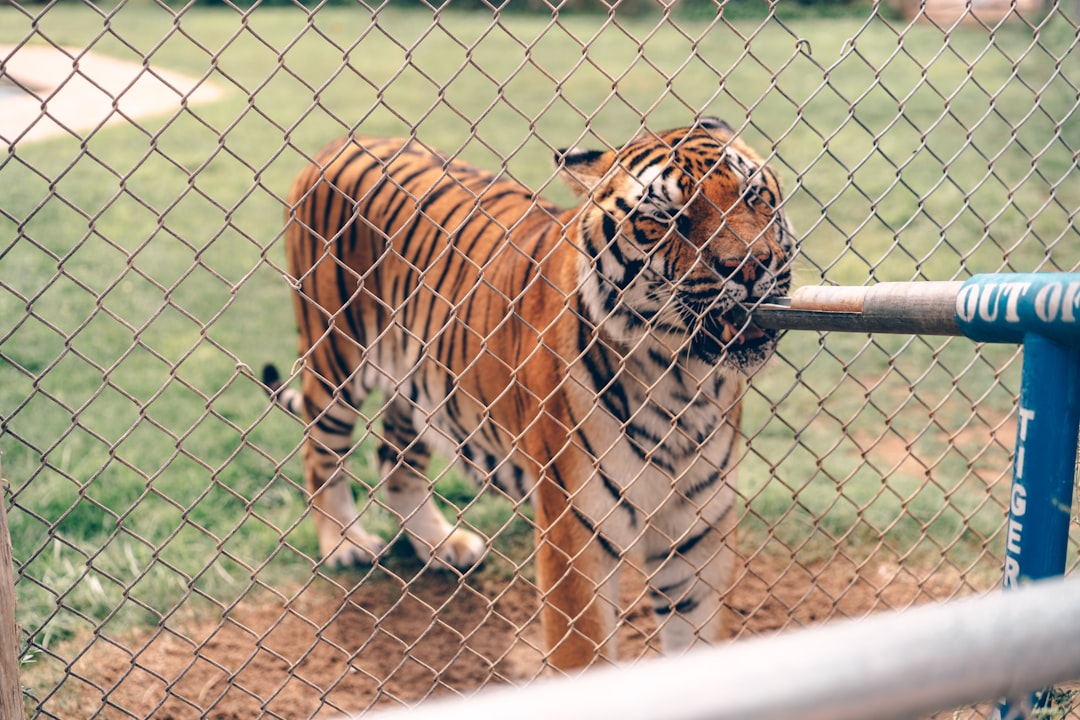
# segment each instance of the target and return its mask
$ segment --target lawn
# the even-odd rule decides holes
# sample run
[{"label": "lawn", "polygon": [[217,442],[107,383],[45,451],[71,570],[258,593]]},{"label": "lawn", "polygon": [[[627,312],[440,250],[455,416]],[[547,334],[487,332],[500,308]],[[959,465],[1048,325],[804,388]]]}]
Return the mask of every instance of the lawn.
[{"label": "lawn", "polygon": [[[1080,128],[1073,114],[1079,77],[1072,26],[1058,17],[1034,35],[1029,27],[939,29],[855,18],[777,22],[635,18],[502,16],[389,8],[377,13],[329,5],[315,14],[290,6],[238,11],[194,7],[181,14],[139,2],[112,11],[74,5],[25,6],[40,18],[0,5],[0,43],[49,41],[206,78],[228,91],[223,100],[167,116],[104,128],[83,139],[63,138],[17,147],[0,161],[0,439],[19,582],[19,622],[42,649],[84,630],[107,635],[183,613],[222,613],[255,587],[286,588],[307,581],[318,552],[299,484],[299,424],[269,406],[250,370],[269,360],[285,368],[293,362],[295,339],[288,287],[281,278],[283,196],[293,175],[325,141],[347,132],[414,134],[431,145],[507,174],[565,204],[570,196],[554,181],[550,157],[555,147],[620,145],[642,129],[681,125],[699,111],[723,116],[769,157],[790,190],[789,215],[804,239],[796,284],[956,279],[980,272],[1078,269],[1080,240],[1074,221],[1080,190],[1074,163]],[[746,501],[743,544],[816,562],[840,553],[861,561],[876,557],[964,566],[998,562],[1019,362],[1015,347],[977,347],[963,339],[804,335],[783,340],[780,355],[748,390],[741,489]],[[493,536],[511,571],[529,536],[504,502],[472,502],[465,518]],[[475,487],[440,472],[440,493],[457,504],[471,503]],[[352,466],[365,483],[377,480],[367,441]],[[385,514],[374,525],[393,532]]]}]

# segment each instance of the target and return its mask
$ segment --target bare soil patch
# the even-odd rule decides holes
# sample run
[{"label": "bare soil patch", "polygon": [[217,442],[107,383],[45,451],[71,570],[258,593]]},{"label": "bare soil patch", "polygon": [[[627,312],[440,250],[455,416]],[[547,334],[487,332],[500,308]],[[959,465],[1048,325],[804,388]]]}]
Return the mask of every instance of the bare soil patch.
[{"label": "bare soil patch", "polygon": [[[521,575],[498,581],[486,573],[464,580],[430,571],[408,579],[378,570],[346,590],[346,576],[315,582],[286,599],[268,591],[254,593],[222,616],[177,620],[120,646],[97,641],[72,667],[84,690],[85,707],[112,706],[116,717],[154,718],[159,720],[269,718],[337,718],[344,714],[417,702],[427,697],[468,692],[491,684],[526,683],[543,673],[538,589]],[[918,575],[893,564],[857,565],[839,556],[818,567],[807,567],[788,558],[761,555],[749,561],[729,600],[730,636],[747,636],[966,594],[976,590],[958,572],[946,567]],[[623,589],[624,620],[619,632],[620,660],[629,661],[656,653],[655,630],[640,577],[628,577]]]}]

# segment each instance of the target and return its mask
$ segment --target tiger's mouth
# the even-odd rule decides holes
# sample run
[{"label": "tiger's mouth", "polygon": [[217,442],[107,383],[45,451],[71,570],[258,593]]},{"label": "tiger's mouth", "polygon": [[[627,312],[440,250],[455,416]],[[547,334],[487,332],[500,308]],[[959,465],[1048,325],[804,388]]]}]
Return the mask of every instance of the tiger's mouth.
[{"label": "tiger's mouth", "polygon": [[689,326],[694,328],[690,340],[690,351],[709,364],[723,363],[742,369],[750,365],[760,364],[770,354],[777,337],[777,331],[761,328],[754,324],[748,308],[754,308],[762,299],[752,298],[736,304],[725,312],[719,312],[713,307],[701,309],[687,307],[693,319]]},{"label": "tiger's mouth", "polygon": [[765,330],[754,325],[750,318],[749,314],[742,305],[737,305],[726,313],[722,314],[708,313],[702,317],[702,326],[700,332],[705,332],[725,345],[733,345],[737,347],[760,342],[768,337]]}]

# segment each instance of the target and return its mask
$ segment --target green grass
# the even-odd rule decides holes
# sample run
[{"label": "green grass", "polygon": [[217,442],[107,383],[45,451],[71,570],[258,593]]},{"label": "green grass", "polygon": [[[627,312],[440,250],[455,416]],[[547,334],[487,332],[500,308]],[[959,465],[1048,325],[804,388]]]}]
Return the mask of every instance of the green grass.
[{"label": "green grass", "polygon": [[[431,145],[505,172],[565,203],[548,158],[557,147],[619,145],[642,128],[680,125],[700,110],[726,117],[769,157],[793,191],[787,210],[804,239],[797,284],[962,278],[977,272],[1073,269],[1080,265],[1080,240],[1071,218],[1080,200],[1073,156],[1080,143],[1080,123],[1067,123],[1079,77],[1054,75],[1074,40],[1065,21],[1050,22],[1034,41],[1029,28],[938,30],[850,18],[728,25],[706,18],[680,20],[681,32],[645,16],[605,26],[601,16],[567,16],[556,25],[529,15],[491,16],[387,9],[373,26],[366,11],[329,6],[310,18],[298,8],[189,10],[178,16],[150,4],[130,4],[114,12],[78,6],[26,6],[40,19],[0,6],[0,43],[51,41],[203,76],[229,92],[220,102],[92,134],[20,146],[0,161],[0,446],[11,495],[10,525],[21,571],[19,621],[43,649],[86,629],[107,633],[185,613],[220,612],[258,586],[287,588],[308,578],[318,550],[300,489],[299,424],[272,409],[247,370],[269,360],[290,366],[295,342],[288,289],[280,277],[282,195],[307,156],[329,139],[354,129],[375,135],[414,132]],[[805,335],[784,340],[780,356],[749,390],[745,428],[751,442],[740,475],[747,506],[744,543],[772,543],[805,559],[826,558],[839,546],[850,556],[946,557],[960,565],[1000,548],[1005,487],[986,488],[1008,473],[1009,415],[1018,391],[1015,348],[983,347],[959,339]],[[508,523],[512,509],[498,500],[472,503],[469,520],[492,534]],[[473,487],[448,475],[439,490],[458,504],[472,502]],[[375,480],[368,439],[356,454],[353,470],[367,483]],[[529,531],[514,524],[500,547],[520,558]],[[375,527],[390,534],[391,522],[376,509]]]}]

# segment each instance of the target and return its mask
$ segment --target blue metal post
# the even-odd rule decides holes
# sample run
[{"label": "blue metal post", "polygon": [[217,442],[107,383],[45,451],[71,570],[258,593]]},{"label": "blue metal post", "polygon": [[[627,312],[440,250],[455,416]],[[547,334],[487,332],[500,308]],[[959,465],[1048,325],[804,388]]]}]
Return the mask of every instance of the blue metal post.
[{"label": "blue metal post", "polygon": [[[1080,349],[1063,345],[1039,335],[1031,334],[1025,337],[1021,392],[1018,410],[1015,458],[1006,540],[1006,552],[1003,584],[1007,590],[1035,580],[1064,574],[1077,455],[1077,429],[1080,424]],[[1037,694],[1024,698],[1007,700],[998,710],[1002,720],[1026,718],[1046,700]]]},{"label": "blue metal post", "polygon": [[[957,298],[957,321],[964,333],[977,340],[1010,342],[1023,339],[1024,355],[1017,423],[1014,470],[1010,500],[1003,585],[1006,589],[1064,573],[1076,468],[1078,430],[1080,423],[1080,278],[1076,274],[980,275],[965,284]],[[1008,720],[1027,718],[1040,701],[1038,695],[1007,700],[999,709],[999,717]]]},{"label": "blue metal post", "polygon": [[1064,574],[1077,453],[1077,430],[1080,425],[1080,349],[1061,345],[1039,335],[1027,335],[1024,344],[1024,360],[1020,400],[1018,411],[1014,469],[1006,547],[1004,586],[1008,588],[1030,581]]}]

